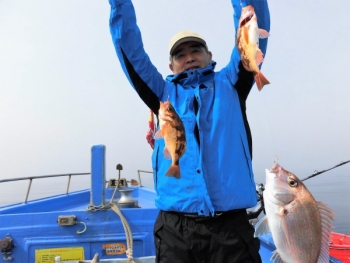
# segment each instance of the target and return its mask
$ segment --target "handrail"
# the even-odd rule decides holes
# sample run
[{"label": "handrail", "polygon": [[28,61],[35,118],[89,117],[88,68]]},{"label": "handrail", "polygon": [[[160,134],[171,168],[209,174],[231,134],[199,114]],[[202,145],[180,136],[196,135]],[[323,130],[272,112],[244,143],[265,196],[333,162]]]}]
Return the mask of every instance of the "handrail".
[{"label": "handrail", "polygon": [[71,176],[84,175],[88,175],[91,173],[67,173],[69,174],[64,174],[46,175],[37,176],[23,177],[18,178],[6,179],[0,180],[0,183],[11,182],[25,180],[29,180],[29,183],[27,191],[26,196],[24,203],[27,203],[29,194],[30,192],[31,186],[33,179],[41,179],[46,178],[57,177],[68,176],[68,180],[66,192],[65,194],[67,195],[69,191],[70,182],[71,180]]},{"label": "handrail", "polygon": [[142,187],[141,180],[140,172],[148,173],[152,173],[153,175],[153,172],[152,171],[138,170],[137,169],[139,181],[139,186]]}]

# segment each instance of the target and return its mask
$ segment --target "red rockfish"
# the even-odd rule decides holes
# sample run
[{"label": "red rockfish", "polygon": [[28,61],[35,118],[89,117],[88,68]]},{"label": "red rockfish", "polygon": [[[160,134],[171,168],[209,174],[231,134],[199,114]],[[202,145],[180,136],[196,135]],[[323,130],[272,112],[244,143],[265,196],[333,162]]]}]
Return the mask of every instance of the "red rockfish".
[{"label": "red rockfish", "polygon": [[329,255],[328,244],[330,239],[331,227],[330,221],[334,219],[333,212],[328,206],[321,202],[317,202],[301,180],[294,174],[284,169],[276,162],[270,170],[266,170],[266,180],[265,189],[263,193],[266,215],[256,226],[255,235],[258,236],[271,232],[276,248],[271,259],[273,262],[294,263],[329,263]]},{"label": "red rockfish", "polygon": [[243,65],[246,70],[253,72],[256,83],[259,91],[261,91],[264,85],[269,84],[269,81],[265,77],[260,71],[259,66],[264,60],[262,51],[259,48],[259,38],[267,38],[270,34],[265,30],[258,28],[257,19],[253,6],[250,5],[243,8],[241,16],[239,22],[238,32],[236,42],[241,59]]},{"label": "red rockfish", "polygon": [[180,173],[179,160],[185,152],[186,148],[186,138],[185,131],[183,123],[176,112],[174,108],[169,101],[164,102],[160,102],[159,117],[160,130],[157,131],[155,135],[155,139],[164,138],[165,144],[164,153],[164,157],[173,160],[171,165],[166,173],[167,176],[173,176],[179,179],[180,177]]}]

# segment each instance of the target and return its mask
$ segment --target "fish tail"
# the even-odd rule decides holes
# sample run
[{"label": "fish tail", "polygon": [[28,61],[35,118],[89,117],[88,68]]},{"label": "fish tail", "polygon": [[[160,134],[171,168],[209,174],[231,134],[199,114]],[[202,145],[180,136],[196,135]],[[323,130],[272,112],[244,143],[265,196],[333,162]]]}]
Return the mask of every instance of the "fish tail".
[{"label": "fish tail", "polygon": [[178,179],[180,179],[180,169],[178,165],[171,165],[166,173],[166,176],[173,176]]},{"label": "fish tail", "polygon": [[265,85],[270,84],[270,83],[263,74],[259,71],[254,77],[259,91],[261,91],[264,86]]}]

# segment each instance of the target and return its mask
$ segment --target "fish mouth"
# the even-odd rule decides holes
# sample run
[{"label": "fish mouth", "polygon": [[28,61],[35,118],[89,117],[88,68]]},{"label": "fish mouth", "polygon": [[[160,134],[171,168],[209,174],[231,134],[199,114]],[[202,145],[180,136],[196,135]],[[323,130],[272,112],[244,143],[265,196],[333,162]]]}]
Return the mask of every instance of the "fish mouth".
[{"label": "fish mouth", "polygon": [[253,18],[254,14],[252,14],[250,15],[241,21],[243,22],[240,23],[240,27],[242,27],[246,24]]},{"label": "fish mouth", "polygon": [[266,177],[265,190],[264,192],[270,201],[278,205],[284,205],[288,204],[293,201],[295,197],[293,193],[291,192],[290,191],[288,185],[285,185],[285,184],[281,179],[279,175],[279,171],[281,168],[278,164],[274,164],[274,165],[271,169],[271,170],[266,169]]},{"label": "fish mouth", "polygon": [[266,174],[266,185],[268,182],[273,183],[276,177],[277,179],[278,175],[278,174],[281,169],[281,166],[276,162],[275,162],[272,167],[271,169],[267,169],[265,170]]}]

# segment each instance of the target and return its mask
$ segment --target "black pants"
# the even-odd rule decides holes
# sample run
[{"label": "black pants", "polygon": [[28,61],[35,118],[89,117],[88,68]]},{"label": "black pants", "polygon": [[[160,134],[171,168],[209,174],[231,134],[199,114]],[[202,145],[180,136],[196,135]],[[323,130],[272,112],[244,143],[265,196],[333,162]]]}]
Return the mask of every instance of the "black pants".
[{"label": "black pants", "polygon": [[244,209],[239,211],[224,213],[216,218],[204,219],[199,219],[187,217],[180,213],[168,212],[160,211],[154,227],[154,237],[156,249],[156,263],[224,263],[241,262],[248,263],[252,262],[261,263],[261,259],[259,253],[260,242],[258,238],[254,238],[254,229],[249,222]]}]

